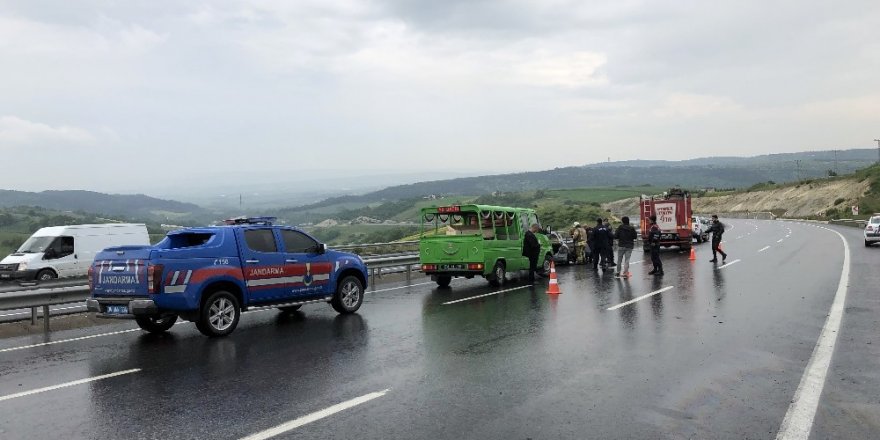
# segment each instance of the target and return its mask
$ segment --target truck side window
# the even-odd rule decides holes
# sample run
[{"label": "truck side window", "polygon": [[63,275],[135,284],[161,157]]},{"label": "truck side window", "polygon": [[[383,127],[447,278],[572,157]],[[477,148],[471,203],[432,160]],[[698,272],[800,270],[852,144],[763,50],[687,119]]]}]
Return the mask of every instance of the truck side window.
[{"label": "truck side window", "polygon": [[281,232],[285,247],[286,253],[308,253],[315,252],[318,243],[314,240],[306,235],[297,231],[289,230],[282,230]]},{"label": "truck side window", "polygon": [[62,236],[54,239],[50,245],[46,248],[46,259],[58,259],[74,254],[74,238],[69,236]]},{"label": "truck side window", "polygon": [[530,213],[529,216],[529,226],[530,228],[532,224],[537,224],[540,228],[541,226],[541,225],[536,214],[534,213]]},{"label": "truck side window", "polygon": [[66,236],[62,236],[64,237],[60,237],[61,241],[59,257],[58,258],[74,254],[74,237]]},{"label": "truck side window", "polygon": [[277,247],[272,229],[252,229],[244,231],[244,236],[247,246],[251,251],[268,253],[277,252]]}]

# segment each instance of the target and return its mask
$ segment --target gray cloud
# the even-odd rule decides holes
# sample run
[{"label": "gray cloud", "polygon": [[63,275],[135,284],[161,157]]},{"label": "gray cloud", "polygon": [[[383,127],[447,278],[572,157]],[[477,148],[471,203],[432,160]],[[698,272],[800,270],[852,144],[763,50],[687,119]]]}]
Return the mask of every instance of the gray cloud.
[{"label": "gray cloud", "polygon": [[[681,158],[721,153],[741,155],[870,145],[880,112],[880,47],[874,34],[880,13],[877,2],[704,2],[460,1],[438,2],[319,0],[291,2],[281,0],[186,2],[163,1],[95,2],[39,1],[0,2],[0,60],[0,152],[15,148],[22,159],[53,166],[52,178],[36,178],[22,169],[2,173],[0,187],[32,189],[57,187],[66,172],[72,187],[150,191],[149,179],[169,180],[247,172],[280,180],[319,170],[326,176],[375,170],[498,171],[548,168],[606,159]],[[47,157],[47,148],[64,152]]]}]

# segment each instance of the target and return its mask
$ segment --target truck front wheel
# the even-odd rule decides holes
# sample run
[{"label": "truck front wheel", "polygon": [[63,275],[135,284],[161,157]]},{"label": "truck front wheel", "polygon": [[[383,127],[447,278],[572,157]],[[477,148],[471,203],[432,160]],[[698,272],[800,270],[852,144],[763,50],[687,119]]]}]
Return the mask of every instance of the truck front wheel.
[{"label": "truck front wheel", "polygon": [[139,327],[144,330],[151,333],[162,333],[167,331],[173,327],[179,316],[172,314],[169,315],[155,316],[136,316],[135,319]]},{"label": "truck front wheel", "polygon": [[236,328],[240,318],[241,312],[238,300],[235,296],[228,292],[224,291],[216,291],[203,303],[199,318],[196,323],[198,330],[205,335],[211,337],[217,337],[229,335]]},{"label": "truck front wheel", "polygon": [[348,314],[356,312],[360,307],[363,301],[363,285],[357,277],[353,276],[346,276],[338,283],[337,290],[330,302],[335,311],[342,314]]},{"label": "truck front wheel", "polygon": [[50,269],[46,269],[39,271],[36,276],[35,279],[39,281],[45,281],[57,278],[58,277],[56,273],[52,270]]}]

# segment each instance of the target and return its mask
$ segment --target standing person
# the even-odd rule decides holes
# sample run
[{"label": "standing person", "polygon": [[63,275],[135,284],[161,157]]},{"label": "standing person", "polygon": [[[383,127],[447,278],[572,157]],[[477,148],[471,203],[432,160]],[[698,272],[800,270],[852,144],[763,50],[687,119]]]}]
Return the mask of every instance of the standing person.
[{"label": "standing person", "polygon": [[586,232],[581,226],[579,222],[574,222],[574,228],[572,232],[572,238],[574,245],[574,250],[576,254],[576,264],[583,264],[584,262],[586,239]]},{"label": "standing person", "polygon": [[708,232],[712,232],[712,245],[713,259],[709,262],[717,262],[717,253],[722,253],[722,263],[726,262],[727,254],[719,248],[725,229],[723,225],[719,220],[718,215],[712,215],[712,224],[710,227]]},{"label": "standing person", "polygon": [[537,224],[533,224],[530,229],[526,231],[524,236],[522,256],[529,258],[529,272],[528,279],[530,283],[535,283],[535,274],[537,270],[537,264],[540,251],[540,243],[535,235],[540,229]]},{"label": "standing person", "polygon": [[587,240],[585,251],[585,261],[587,265],[592,264],[595,244],[594,231],[593,227],[587,227],[585,228]]},{"label": "standing person", "polygon": [[625,277],[629,272],[630,259],[634,248],[635,241],[637,238],[637,233],[634,227],[630,225],[630,218],[625,215],[622,219],[622,225],[618,227],[613,236],[618,240],[618,253],[617,262],[618,270],[614,275],[620,277]]},{"label": "standing person", "polygon": [[616,267],[614,258],[613,243],[615,237],[614,230],[611,225],[609,220],[605,219],[603,224],[607,232],[608,238],[607,255],[608,253],[608,267]]},{"label": "standing person", "polygon": [[608,235],[601,218],[599,218],[596,225],[593,230],[593,246],[591,246],[593,258],[593,269],[597,271],[600,265],[604,272],[607,267],[607,251],[606,247],[608,243],[609,239]]},{"label": "standing person", "polygon": [[656,215],[650,215],[650,227],[648,235],[648,239],[651,251],[651,258],[653,266],[653,270],[648,275],[662,275],[664,274],[662,262],[660,258],[660,252],[661,230],[657,223],[657,219]]}]

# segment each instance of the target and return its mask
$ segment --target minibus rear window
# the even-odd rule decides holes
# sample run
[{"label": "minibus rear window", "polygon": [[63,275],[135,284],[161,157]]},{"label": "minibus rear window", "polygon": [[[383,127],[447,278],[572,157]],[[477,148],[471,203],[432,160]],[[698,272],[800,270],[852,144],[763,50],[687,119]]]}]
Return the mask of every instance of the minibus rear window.
[{"label": "minibus rear window", "polygon": [[161,249],[172,249],[187,248],[203,246],[210,242],[216,234],[210,233],[179,233],[177,234],[169,235],[161,242],[156,246]]}]

